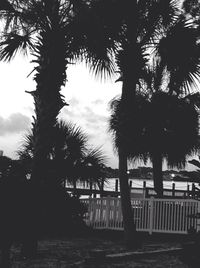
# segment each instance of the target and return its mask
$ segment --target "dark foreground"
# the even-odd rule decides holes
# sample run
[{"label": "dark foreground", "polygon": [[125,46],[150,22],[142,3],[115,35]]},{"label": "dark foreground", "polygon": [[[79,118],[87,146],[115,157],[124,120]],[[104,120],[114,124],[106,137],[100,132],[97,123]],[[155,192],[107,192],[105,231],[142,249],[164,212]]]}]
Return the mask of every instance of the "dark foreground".
[{"label": "dark foreground", "polygon": [[[12,246],[11,255],[11,268],[44,268],[49,267],[56,268],[79,267],[91,268],[96,267],[112,268],[116,267],[151,268],[157,267],[184,268],[192,267],[184,262],[181,253],[170,253],[154,254],[137,258],[120,259],[107,263],[108,262],[101,263],[101,261],[93,262],[88,261],[91,250],[97,249],[98,250],[104,250],[107,254],[122,253],[127,251],[124,246],[120,236],[103,232],[80,237],[72,237],[44,239],[39,242],[38,253],[36,258],[32,260],[25,260],[20,257],[20,245],[16,243]],[[143,246],[137,251],[141,251],[145,252],[155,250],[180,247],[183,239],[175,238],[158,237],[154,236],[155,237],[143,237]]]}]

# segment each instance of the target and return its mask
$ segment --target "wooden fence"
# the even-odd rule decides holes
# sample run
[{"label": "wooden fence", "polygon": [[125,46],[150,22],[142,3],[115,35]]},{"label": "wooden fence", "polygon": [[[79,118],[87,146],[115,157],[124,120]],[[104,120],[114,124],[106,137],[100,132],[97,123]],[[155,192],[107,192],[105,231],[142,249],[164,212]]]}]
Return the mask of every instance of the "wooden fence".
[{"label": "wooden fence", "polygon": [[[150,198],[133,198],[131,199],[133,211],[133,215],[137,231],[145,231],[151,234],[154,232],[169,233],[186,234],[190,228],[195,228],[198,232],[199,228],[198,219],[188,217],[189,215],[199,213],[200,211],[200,202],[196,200],[188,199],[157,199],[152,197]],[[96,229],[108,229],[123,230],[123,220],[121,208],[120,198],[110,197],[103,198],[97,198],[81,199],[88,207],[88,212],[86,216],[86,223]]]}]

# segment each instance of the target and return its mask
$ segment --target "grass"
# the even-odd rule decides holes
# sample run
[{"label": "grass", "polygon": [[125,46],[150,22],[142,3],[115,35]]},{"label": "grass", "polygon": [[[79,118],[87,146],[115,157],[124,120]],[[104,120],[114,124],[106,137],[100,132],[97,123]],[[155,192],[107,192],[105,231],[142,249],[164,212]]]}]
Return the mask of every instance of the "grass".
[{"label": "grass", "polygon": [[[121,267],[146,268],[162,267],[179,268],[187,268],[188,266],[182,262],[180,257],[176,254],[159,254],[141,258],[131,258],[128,260],[120,260],[109,263],[101,263],[101,260],[95,263],[85,262],[88,258],[91,250],[97,249],[98,250],[104,250],[108,254],[124,252],[126,251],[122,238],[123,236],[121,232],[96,231],[83,236],[75,237],[76,236],[46,239],[39,241],[38,252],[37,257],[32,260],[23,260],[20,255],[20,244],[14,244],[11,251],[11,268],[44,268],[48,267],[57,268],[79,267],[90,268],[98,267],[107,268]],[[161,249],[180,246],[180,241],[184,241],[185,237],[171,236],[160,236],[156,235],[150,236],[141,234],[141,239],[143,242],[143,246],[138,251],[145,251]]]}]

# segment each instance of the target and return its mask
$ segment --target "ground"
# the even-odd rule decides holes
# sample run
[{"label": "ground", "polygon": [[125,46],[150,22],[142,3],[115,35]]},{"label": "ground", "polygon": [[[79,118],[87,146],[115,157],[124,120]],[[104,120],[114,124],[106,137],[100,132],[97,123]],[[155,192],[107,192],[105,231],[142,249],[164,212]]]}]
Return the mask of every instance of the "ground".
[{"label": "ground", "polygon": [[[98,234],[94,234],[80,237],[72,237],[44,239],[39,241],[38,254],[34,260],[23,260],[20,255],[20,245],[16,243],[13,245],[11,255],[11,268],[18,268],[69,268],[73,267],[88,268],[92,268],[96,267],[103,268],[125,267],[142,268],[160,268],[164,267],[175,268],[188,268],[189,266],[183,263],[181,256],[177,253],[170,253],[154,254],[146,256],[134,258],[115,260],[111,262],[101,263],[101,261],[91,262],[89,257],[91,250],[97,249],[100,250],[104,250],[106,254],[123,253],[127,251],[123,244],[123,240],[119,237],[115,237],[115,235],[111,235],[104,232]],[[154,236],[152,237],[148,237],[142,238],[143,242],[142,246],[138,251],[149,252],[147,251],[180,247],[179,241],[183,240],[175,237],[174,239],[165,237],[159,238]]]}]

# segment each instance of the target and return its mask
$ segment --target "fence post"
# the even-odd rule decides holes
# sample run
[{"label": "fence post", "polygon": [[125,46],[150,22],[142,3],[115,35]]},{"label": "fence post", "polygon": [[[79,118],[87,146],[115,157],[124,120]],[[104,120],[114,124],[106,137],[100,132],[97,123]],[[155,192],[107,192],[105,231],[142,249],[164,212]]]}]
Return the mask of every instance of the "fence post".
[{"label": "fence post", "polygon": [[146,186],[145,193],[145,198],[149,198],[149,190]]},{"label": "fence post", "polygon": [[195,198],[195,185],[196,184],[192,183],[192,197]]},{"label": "fence post", "polygon": [[106,200],[106,214],[105,212],[106,216],[105,214],[106,218],[106,227],[108,230],[109,226],[109,222],[110,216],[109,218],[110,214],[110,197],[107,197]]},{"label": "fence post", "polygon": [[100,197],[103,197],[104,187],[104,182],[103,179],[100,185]]},{"label": "fence post", "polygon": [[187,185],[187,198],[189,198],[190,192],[190,185]]},{"label": "fence post", "polygon": [[[89,198],[90,202],[89,200],[90,207],[89,205],[90,209],[88,210],[90,211],[90,215],[91,225],[93,228],[95,225],[96,210],[96,204],[94,199],[90,196]],[[91,216],[92,214],[92,218]]]},{"label": "fence post", "polygon": [[143,181],[143,198],[147,197],[146,196],[146,181]]},{"label": "fence post", "polygon": [[154,208],[154,197],[150,197],[149,205],[150,207],[149,223],[149,234],[152,234],[153,228],[153,214],[154,210],[153,212]]},{"label": "fence post", "polygon": [[172,183],[172,195],[174,198],[175,194],[175,183]]},{"label": "fence post", "polygon": [[116,179],[115,182],[115,192],[118,192],[118,179]]},{"label": "fence post", "polygon": [[199,232],[200,230],[200,217],[199,219],[200,213],[200,201],[198,201],[198,210],[197,223],[197,232]]},{"label": "fence post", "polygon": [[90,194],[89,194],[91,198],[92,196],[92,182],[89,183]]}]

